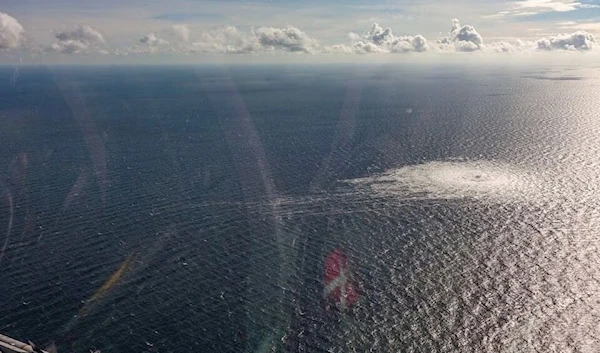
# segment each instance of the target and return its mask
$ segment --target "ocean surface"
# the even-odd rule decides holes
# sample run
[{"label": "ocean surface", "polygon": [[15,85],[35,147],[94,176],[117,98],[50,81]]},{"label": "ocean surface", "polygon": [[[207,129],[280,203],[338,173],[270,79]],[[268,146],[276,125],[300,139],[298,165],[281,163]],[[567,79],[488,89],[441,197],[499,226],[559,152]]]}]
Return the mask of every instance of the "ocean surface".
[{"label": "ocean surface", "polygon": [[[479,66],[466,64],[451,66],[373,65],[369,66],[95,67],[0,67],[0,333],[41,344],[55,341],[62,352],[281,352],[598,352],[600,341],[600,68],[562,67]],[[327,309],[323,294],[324,258],[335,249],[343,249],[361,289],[360,300],[346,312]]]}]

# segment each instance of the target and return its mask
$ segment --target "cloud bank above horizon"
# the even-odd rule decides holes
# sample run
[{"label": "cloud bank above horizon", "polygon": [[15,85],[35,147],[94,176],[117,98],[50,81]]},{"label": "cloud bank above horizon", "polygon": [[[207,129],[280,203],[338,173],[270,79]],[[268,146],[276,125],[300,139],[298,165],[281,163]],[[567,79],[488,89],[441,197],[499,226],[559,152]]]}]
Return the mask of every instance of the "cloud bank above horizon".
[{"label": "cloud bank above horizon", "polygon": [[[512,37],[505,40],[487,40],[473,25],[463,24],[456,18],[447,22],[448,32],[435,37],[395,30],[390,27],[384,27],[374,21],[363,33],[349,32],[335,34],[347,40],[327,45],[328,38],[319,38],[294,25],[252,27],[223,25],[199,29],[184,23],[176,23],[148,29],[145,35],[129,38],[107,35],[105,28],[87,23],[72,23],[50,31],[53,39],[52,43],[43,43],[34,39],[18,19],[7,13],[0,12],[0,61],[4,53],[32,54],[41,57],[50,53],[69,56],[101,54],[107,56],[129,57],[158,54],[166,55],[191,54],[247,55],[252,54],[287,53],[301,55],[344,55],[401,54],[425,55],[431,53],[530,53],[554,51],[575,52],[588,52],[597,50],[597,39],[591,32],[579,29],[575,26],[564,26],[572,31],[558,31],[554,34],[525,39]],[[600,5],[548,0],[526,0],[514,2],[511,10],[491,15],[496,17],[525,16],[532,13],[561,12],[570,12],[585,8],[596,8]],[[500,34],[495,32],[494,38],[505,38]]]}]

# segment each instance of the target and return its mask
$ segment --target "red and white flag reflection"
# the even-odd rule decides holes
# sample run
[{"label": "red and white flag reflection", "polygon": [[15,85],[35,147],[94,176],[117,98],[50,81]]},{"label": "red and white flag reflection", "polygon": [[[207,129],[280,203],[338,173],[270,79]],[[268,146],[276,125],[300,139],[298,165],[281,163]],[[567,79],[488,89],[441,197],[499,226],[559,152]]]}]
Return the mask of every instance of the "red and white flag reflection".
[{"label": "red and white flag reflection", "polygon": [[336,249],[328,255],[325,260],[324,286],[324,297],[328,303],[333,302],[340,311],[344,312],[356,303],[359,297],[359,287],[348,264],[348,260],[345,253],[341,249]]}]

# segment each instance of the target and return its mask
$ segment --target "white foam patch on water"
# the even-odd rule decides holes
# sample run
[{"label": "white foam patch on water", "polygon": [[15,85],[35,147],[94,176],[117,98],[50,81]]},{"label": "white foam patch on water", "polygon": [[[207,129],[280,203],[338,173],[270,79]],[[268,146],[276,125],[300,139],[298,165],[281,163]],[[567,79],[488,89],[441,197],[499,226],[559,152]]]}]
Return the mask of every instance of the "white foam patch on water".
[{"label": "white foam patch on water", "polygon": [[511,165],[490,161],[435,161],[423,164],[407,166],[391,170],[384,173],[370,177],[349,180],[345,182],[362,187],[366,187],[379,194],[396,195],[410,197],[447,198],[461,198],[465,197],[480,198],[484,197],[507,198],[517,197],[521,198],[531,196],[536,186],[531,175]]}]

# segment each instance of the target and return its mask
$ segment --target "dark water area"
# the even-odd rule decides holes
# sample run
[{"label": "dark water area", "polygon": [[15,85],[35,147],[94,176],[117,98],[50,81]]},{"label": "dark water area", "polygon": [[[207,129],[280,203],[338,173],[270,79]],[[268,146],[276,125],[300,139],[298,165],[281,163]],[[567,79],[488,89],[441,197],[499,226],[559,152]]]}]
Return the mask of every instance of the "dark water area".
[{"label": "dark water area", "polygon": [[[600,330],[598,231],[600,227],[600,125],[598,121],[600,82],[597,69],[553,70],[493,67],[323,66],[223,67],[76,67],[0,68],[0,334],[43,343],[55,340],[61,352],[180,352],[537,352],[597,352]],[[329,252],[343,247],[363,291],[349,313],[326,310],[323,295],[323,261]]]}]

